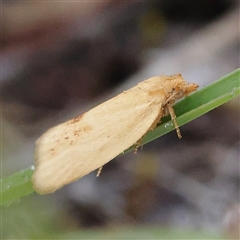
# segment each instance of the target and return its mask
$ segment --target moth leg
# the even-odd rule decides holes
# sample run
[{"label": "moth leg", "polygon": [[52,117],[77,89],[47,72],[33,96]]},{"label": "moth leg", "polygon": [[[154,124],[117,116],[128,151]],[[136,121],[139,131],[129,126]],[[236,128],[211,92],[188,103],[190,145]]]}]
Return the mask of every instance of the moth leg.
[{"label": "moth leg", "polygon": [[179,127],[176,120],[176,116],[173,108],[171,104],[169,103],[167,103],[167,108],[172,120],[174,124],[174,126],[176,130],[178,138],[181,139],[182,137]]},{"label": "moth leg", "polygon": [[99,177],[103,168],[103,166],[102,166],[100,167],[99,167],[97,172],[96,177]]},{"label": "moth leg", "polygon": [[138,149],[142,144],[143,137],[145,136],[145,135],[139,139],[135,144],[134,149],[134,153],[136,154]]}]

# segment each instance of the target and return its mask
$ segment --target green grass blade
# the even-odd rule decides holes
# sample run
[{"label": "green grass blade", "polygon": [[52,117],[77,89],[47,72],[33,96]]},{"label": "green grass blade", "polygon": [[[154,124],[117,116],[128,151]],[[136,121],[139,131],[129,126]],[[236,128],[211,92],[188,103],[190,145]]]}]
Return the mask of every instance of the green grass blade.
[{"label": "green grass blade", "polygon": [[[177,122],[179,126],[181,126],[187,123],[221,105],[227,102],[233,98],[240,94],[240,68],[234,71],[211,84],[201,89],[179,102],[174,106],[175,112],[177,116]],[[0,181],[1,187],[0,191],[1,197],[0,205],[8,205],[16,200],[33,192],[34,190],[32,186],[31,177],[34,169],[30,167]],[[143,140],[143,145],[175,129],[169,116],[162,118],[160,125],[154,130],[150,132],[145,136]],[[132,147],[125,151],[126,153],[134,148]]]},{"label": "green grass blade", "polygon": [[30,167],[26,169],[18,172],[2,180],[0,180],[0,184],[1,188],[0,191],[1,201],[1,205],[3,205],[7,206],[14,202],[18,201],[21,197],[31,194],[34,190],[32,186],[31,178],[33,171],[33,167]]}]

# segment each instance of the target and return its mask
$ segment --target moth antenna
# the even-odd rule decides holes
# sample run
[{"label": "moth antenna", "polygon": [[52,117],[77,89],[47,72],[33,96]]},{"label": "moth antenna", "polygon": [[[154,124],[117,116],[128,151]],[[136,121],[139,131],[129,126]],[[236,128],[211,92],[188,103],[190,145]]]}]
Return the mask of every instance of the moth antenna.
[{"label": "moth antenna", "polygon": [[171,104],[169,103],[168,102],[167,106],[169,113],[174,124],[174,126],[176,130],[178,138],[181,139],[182,137],[179,127],[176,120],[176,116],[173,108]]},{"label": "moth antenna", "polygon": [[99,177],[103,168],[103,166],[102,166],[100,167],[99,167],[97,172],[96,177]]}]

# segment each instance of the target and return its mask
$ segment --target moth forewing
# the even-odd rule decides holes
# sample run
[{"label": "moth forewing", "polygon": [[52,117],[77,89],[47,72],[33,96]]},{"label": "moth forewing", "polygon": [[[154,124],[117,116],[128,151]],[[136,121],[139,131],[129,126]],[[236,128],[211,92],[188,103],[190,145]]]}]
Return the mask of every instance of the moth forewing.
[{"label": "moth forewing", "polygon": [[150,130],[154,129],[163,115],[163,108],[168,104],[167,100],[171,98],[171,105],[176,100],[169,97],[176,91],[183,91],[183,96],[197,89],[197,84],[189,84],[179,75],[162,76],[151,78],[145,81],[88,111],[82,115],[50,129],[37,140],[35,149],[36,167],[33,176],[33,185],[36,191],[41,194],[50,193],[78,179],[96,169],[98,169],[131,146],[135,144]]}]

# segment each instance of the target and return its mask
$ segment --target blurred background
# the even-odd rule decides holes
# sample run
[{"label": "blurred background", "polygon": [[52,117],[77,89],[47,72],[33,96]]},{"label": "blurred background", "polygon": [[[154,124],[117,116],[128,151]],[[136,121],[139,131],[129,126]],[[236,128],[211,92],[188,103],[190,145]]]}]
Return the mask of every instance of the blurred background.
[{"label": "blurred background", "polygon": [[[13,2],[1,1],[2,29],[1,44],[2,168],[2,177],[6,177],[34,164],[34,148],[36,139],[49,128],[80,114],[101,102],[146,79],[158,75],[169,75],[181,73],[187,81],[196,83],[203,87],[239,67],[239,0],[197,0],[193,1],[161,0],[157,1],[87,1],[65,2],[17,1]],[[170,238],[170,233],[180,229],[181,233],[176,238],[181,239],[186,238],[185,232],[199,232],[198,239],[207,234],[208,238],[239,239],[239,156],[240,128],[239,97],[180,128],[184,139],[178,140],[175,131],[144,146],[137,154],[129,153],[105,165],[99,179],[94,172],[50,195],[41,196],[35,193],[18,201],[2,210],[2,238],[7,239],[87,239],[86,231],[93,239],[103,238],[108,239],[121,238],[131,239],[129,231],[136,231],[139,239],[153,239],[154,231],[161,229],[157,239]]]}]

